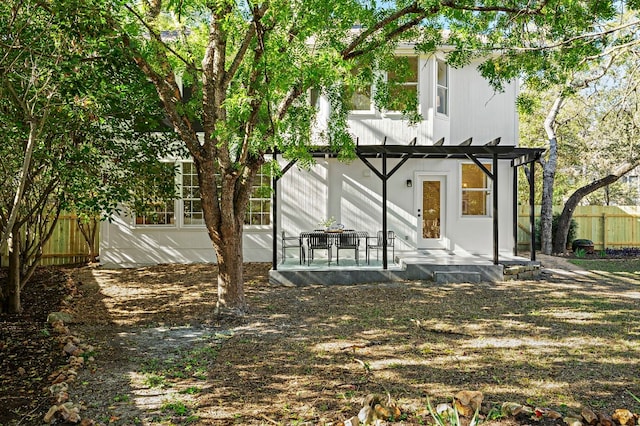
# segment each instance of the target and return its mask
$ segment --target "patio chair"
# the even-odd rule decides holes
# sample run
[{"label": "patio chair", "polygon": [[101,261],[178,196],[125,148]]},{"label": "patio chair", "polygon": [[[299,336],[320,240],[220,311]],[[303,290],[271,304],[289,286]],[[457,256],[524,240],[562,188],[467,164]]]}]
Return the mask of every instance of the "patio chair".
[{"label": "patio chair", "polygon": [[302,239],[302,236],[293,236],[287,237],[284,231],[282,231],[282,263],[284,263],[286,258],[285,253],[286,249],[290,248],[294,248],[298,249],[299,253],[299,263],[302,264],[305,260],[305,251]]},{"label": "patio chair", "polygon": [[354,250],[354,257],[357,265],[359,266],[359,250],[360,240],[359,235],[355,232],[346,232],[339,234],[336,240],[336,262],[339,266],[339,251],[347,249],[348,250]]},{"label": "patio chair", "polygon": [[[367,264],[371,263],[370,262],[370,251],[374,248],[376,251],[377,260],[379,260],[379,250],[383,248],[383,231],[378,231],[376,237],[368,237],[367,239],[366,256]],[[392,248],[392,261],[395,262],[395,235],[394,231],[387,231],[387,248]],[[373,243],[368,243],[371,239]]]},{"label": "patio chair", "polygon": [[306,234],[307,240],[308,255],[307,260],[308,265],[310,265],[311,261],[314,260],[314,256],[315,250],[327,250],[328,256],[328,265],[330,265],[332,253],[332,244],[331,237],[327,233],[323,232],[311,232]]}]

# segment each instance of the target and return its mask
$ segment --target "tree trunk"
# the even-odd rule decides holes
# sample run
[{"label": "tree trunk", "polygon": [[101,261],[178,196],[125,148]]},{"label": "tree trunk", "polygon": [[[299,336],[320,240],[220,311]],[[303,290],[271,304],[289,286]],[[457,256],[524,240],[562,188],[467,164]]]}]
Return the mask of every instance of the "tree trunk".
[{"label": "tree trunk", "polygon": [[544,127],[549,141],[548,156],[546,161],[542,163],[543,169],[543,180],[541,212],[540,220],[541,228],[541,252],[548,255],[552,253],[552,231],[553,209],[553,195],[555,175],[557,166],[557,138],[554,125],[555,120],[560,110],[565,97],[564,93],[560,93],[556,98],[544,122]]},{"label": "tree trunk", "polygon": [[570,227],[571,218],[576,207],[583,198],[589,194],[599,189],[607,186],[615,182],[627,173],[640,165],[640,159],[632,162],[621,165],[612,173],[602,178],[592,182],[576,190],[569,198],[565,204],[562,212],[558,220],[553,250],[554,253],[563,253],[566,249],[568,232]]},{"label": "tree trunk", "polygon": [[97,262],[97,255],[95,248],[95,240],[99,224],[98,220],[94,217],[88,219],[85,224],[79,216],[77,219],[77,225],[87,245],[89,254],[89,262],[93,263]]},{"label": "tree trunk", "polygon": [[10,313],[20,313],[22,309],[21,304],[21,285],[20,244],[20,229],[18,226],[14,225],[11,235],[11,241],[9,253],[9,264],[6,300],[6,310]]},{"label": "tree trunk", "polygon": [[235,237],[230,239],[224,239],[216,249],[218,268],[218,300],[216,306],[216,315],[221,315],[224,310],[230,310],[233,314],[241,316],[244,315],[247,309],[244,293],[243,264],[242,226],[237,229],[237,233]]},{"label": "tree trunk", "polygon": [[19,182],[9,213],[9,217],[6,225],[6,229],[2,230],[0,237],[0,246],[2,246],[8,239],[9,234],[11,233],[18,216],[19,207],[21,203],[28,177],[31,164],[31,159],[36,143],[37,136],[40,129],[39,124],[35,118],[29,121],[30,128],[29,135],[25,150],[23,164],[19,172]]}]

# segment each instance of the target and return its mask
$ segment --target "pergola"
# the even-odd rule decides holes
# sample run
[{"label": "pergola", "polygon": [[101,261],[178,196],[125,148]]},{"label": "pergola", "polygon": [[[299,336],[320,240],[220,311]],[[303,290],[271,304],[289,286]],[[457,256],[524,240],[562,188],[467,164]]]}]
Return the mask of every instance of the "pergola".
[{"label": "pergola", "polygon": [[[498,223],[499,216],[498,193],[498,161],[511,161],[511,167],[516,168],[531,164],[527,175],[529,188],[531,244],[531,260],[535,261],[534,203],[535,173],[534,163],[540,159],[545,148],[524,148],[512,146],[500,146],[500,137],[482,145],[472,145],[472,140],[468,139],[457,145],[444,145],[444,138],[431,145],[416,145],[415,137],[408,145],[386,145],[386,137],[382,145],[356,145],[356,156],[382,181],[382,227],[383,235],[387,235],[387,181],[395,173],[410,159],[468,159],[474,162],[487,176],[493,183],[492,199],[493,203],[493,264],[499,264]],[[279,176],[272,180],[273,192],[273,246],[272,269],[277,270],[277,196]],[[513,176],[513,231],[514,245],[517,255],[517,171]],[[337,157],[328,146],[314,148],[311,153],[315,157]],[[387,239],[383,238],[383,269],[388,269]],[[482,163],[483,159],[492,159],[492,167],[489,171]],[[282,170],[282,176],[295,164],[297,160],[292,160]],[[370,159],[381,159],[381,170],[371,163]],[[388,159],[400,159],[389,171]],[[274,158],[278,157],[276,152]]]}]

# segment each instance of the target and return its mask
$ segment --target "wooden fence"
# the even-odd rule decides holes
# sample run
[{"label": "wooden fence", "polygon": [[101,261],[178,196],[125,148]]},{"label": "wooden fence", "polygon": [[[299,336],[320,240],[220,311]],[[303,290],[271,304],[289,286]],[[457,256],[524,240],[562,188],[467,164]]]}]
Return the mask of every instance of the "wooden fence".
[{"label": "wooden fence", "polygon": [[[595,249],[600,250],[608,248],[635,247],[640,247],[640,206],[578,206],[574,212],[573,217],[578,224],[576,238],[588,239],[594,242]],[[529,222],[529,206],[523,205],[518,208],[518,248],[522,250],[528,249],[530,243]],[[562,206],[554,206],[554,214],[562,212]],[[539,217],[540,206],[535,206],[536,221]]]},{"label": "wooden fence", "polygon": [[[43,254],[39,263],[41,265],[61,265],[83,263],[88,262],[90,256],[87,244],[78,226],[76,216],[69,214],[62,214],[59,218],[55,228],[51,237],[43,247]],[[8,265],[8,255],[5,247],[1,254],[1,261],[0,265],[4,266]],[[99,228],[94,243],[95,254],[99,252]]]}]

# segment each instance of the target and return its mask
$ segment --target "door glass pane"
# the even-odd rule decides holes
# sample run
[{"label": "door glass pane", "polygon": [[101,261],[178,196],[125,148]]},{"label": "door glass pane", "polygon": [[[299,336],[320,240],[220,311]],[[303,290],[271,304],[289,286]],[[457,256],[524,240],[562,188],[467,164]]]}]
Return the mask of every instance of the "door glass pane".
[{"label": "door glass pane", "polygon": [[440,185],[441,181],[424,181],[422,190],[423,196],[422,208],[423,214],[422,233],[422,237],[426,239],[437,239],[441,237],[441,231],[440,214],[441,210],[440,201],[440,193],[441,189]]}]

